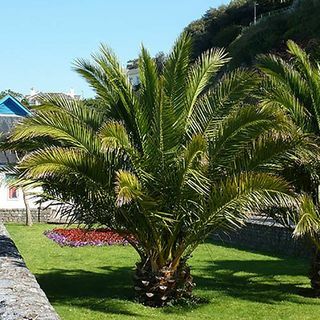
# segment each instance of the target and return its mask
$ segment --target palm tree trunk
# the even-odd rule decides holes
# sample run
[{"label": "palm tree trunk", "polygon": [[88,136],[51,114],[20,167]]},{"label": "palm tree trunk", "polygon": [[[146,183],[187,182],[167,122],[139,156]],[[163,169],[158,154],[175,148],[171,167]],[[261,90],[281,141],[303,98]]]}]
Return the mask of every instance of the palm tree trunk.
[{"label": "palm tree trunk", "polygon": [[24,204],[25,205],[26,217],[26,224],[27,226],[31,226],[33,225],[31,212],[30,208],[26,194],[25,190],[22,187],[22,192]]},{"label": "palm tree trunk", "polygon": [[320,250],[316,248],[315,250],[314,248],[314,254],[313,254],[311,266],[310,271],[310,275],[309,275],[311,282],[311,286],[316,296],[320,296]]},{"label": "palm tree trunk", "polygon": [[[24,205],[25,205],[26,219],[26,224],[27,226],[31,226],[33,225],[31,211],[30,212],[30,207],[28,201],[24,188],[21,188],[23,197]],[[15,151],[15,155],[18,162],[20,161],[20,157],[17,151]]]},{"label": "palm tree trunk", "polygon": [[176,269],[172,269],[169,262],[168,264],[160,268],[157,272],[152,271],[150,260],[146,258],[146,261],[137,262],[134,280],[134,287],[137,299],[139,302],[152,307],[160,307],[182,301],[183,300],[190,300],[192,297],[192,289],[194,286],[193,279],[190,273],[190,267],[182,260]]}]

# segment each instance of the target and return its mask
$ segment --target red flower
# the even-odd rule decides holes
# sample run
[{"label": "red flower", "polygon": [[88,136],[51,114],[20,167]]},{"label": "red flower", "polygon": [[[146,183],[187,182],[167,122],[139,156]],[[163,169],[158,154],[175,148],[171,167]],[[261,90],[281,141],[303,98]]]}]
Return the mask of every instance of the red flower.
[{"label": "red flower", "polygon": [[53,240],[61,245],[75,246],[96,245],[103,245],[124,244],[128,244],[128,240],[133,239],[132,235],[122,236],[115,232],[111,230],[102,228],[98,229],[90,230],[78,228],[67,229],[57,228],[53,229],[53,230],[45,232],[45,235],[49,238]]}]

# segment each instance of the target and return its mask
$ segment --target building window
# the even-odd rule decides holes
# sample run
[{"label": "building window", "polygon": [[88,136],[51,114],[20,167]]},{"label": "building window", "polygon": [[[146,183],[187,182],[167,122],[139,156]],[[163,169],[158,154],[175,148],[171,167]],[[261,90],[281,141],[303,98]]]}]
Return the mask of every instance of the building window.
[{"label": "building window", "polygon": [[10,200],[14,200],[18,198],[18,191],[16,187],[9,187],[8,190],[8,197]]}]

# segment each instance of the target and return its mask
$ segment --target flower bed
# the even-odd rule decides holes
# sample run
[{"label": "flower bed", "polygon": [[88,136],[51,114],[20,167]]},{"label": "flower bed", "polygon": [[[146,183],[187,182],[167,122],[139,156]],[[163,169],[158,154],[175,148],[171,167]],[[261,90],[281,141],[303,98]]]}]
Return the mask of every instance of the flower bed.
[{"label": "flower bed", "polygon": [[124,237],[108,229],[98,229],[90,230],[79,228],[66,229],[58,228],[54,228],[56,229],[45,231],[44,234],[45,236],[62,246],[78,247],[85,246],[96,246],[119,245],[126,245],[130,243],[126,240],[130,237]]}]

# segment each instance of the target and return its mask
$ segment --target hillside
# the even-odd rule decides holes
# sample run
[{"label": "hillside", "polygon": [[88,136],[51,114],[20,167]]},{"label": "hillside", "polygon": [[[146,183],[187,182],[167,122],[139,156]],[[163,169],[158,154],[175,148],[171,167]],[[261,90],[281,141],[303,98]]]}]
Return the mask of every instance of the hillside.
[{"label": "hillside", "polygon": [[232,66],[249,65],[253,62],[255,56],[260,53],[273,52],[284,53],[286,40],[291,39],[295,40],[308,50],[315,55],[320,56],[320,35],[318,31],[320,28],[320,0],[288,0],[284,1],[260,0],[257,9],[257,23],[253,25],[253,5],[252,1],[233,1],[227,6],[223,6],[217,9],[211,9],[206,12],[202,18],[191,23],[186,29],[193,35],[194,41],[194,56],[196,57],[204,51],[212,47],[226,47],[233,59]]}]

